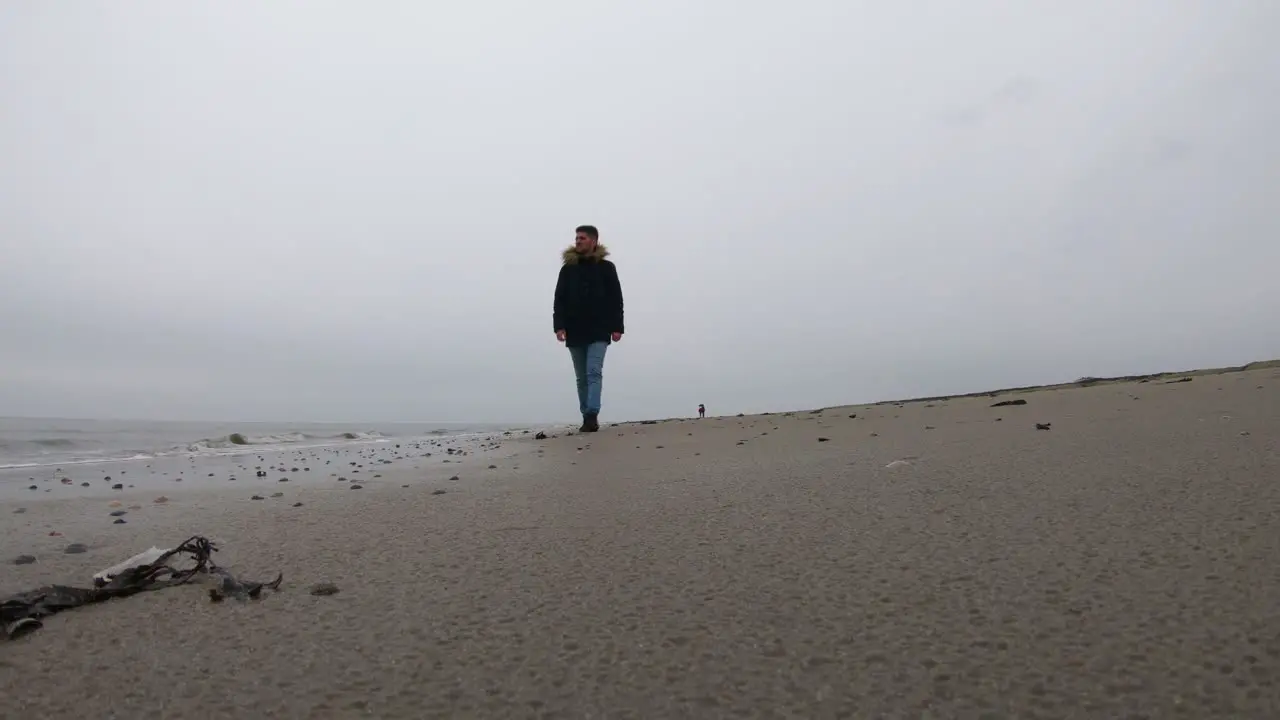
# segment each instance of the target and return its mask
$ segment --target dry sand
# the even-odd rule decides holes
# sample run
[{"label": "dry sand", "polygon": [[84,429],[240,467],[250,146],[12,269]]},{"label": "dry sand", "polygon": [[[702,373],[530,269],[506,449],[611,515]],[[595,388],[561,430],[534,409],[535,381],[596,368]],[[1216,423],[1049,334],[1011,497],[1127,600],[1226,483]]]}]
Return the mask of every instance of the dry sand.
[{"label": "dry sand", "polygon": [[[286,574],[282,591],[247,604],[209,602],[201,586],[170,589],[63,613],[21,640],[0,644],[0,716],[41,718],[802,717],[1102,717],[1276,718],[1280,707],[1280,370],[1265,368],[1166,384],[1162,380],[1021,393],[1026,406],[991,408],[991,397],[608,427],[596,435],[517,441],[496,470],[477,460],[450,482],[440,470],[394,469],[361,492],[310,484],[258,503],[222,490],[167,492],[172,502],[133,511],[128,525],[109,525],[103,499],[41,499],[0,505],[1,595],[52,582],[88,583],[91,573],[146,548],[202,533],[222,541],[221,563],[250,578]],[[311,584],[329,581],[342,590],[329,598],[309,595]],[[61,554],[71,540],[92,546],[84,555]],[[35,565],[11,565],[20,552],[38,556]]]}]

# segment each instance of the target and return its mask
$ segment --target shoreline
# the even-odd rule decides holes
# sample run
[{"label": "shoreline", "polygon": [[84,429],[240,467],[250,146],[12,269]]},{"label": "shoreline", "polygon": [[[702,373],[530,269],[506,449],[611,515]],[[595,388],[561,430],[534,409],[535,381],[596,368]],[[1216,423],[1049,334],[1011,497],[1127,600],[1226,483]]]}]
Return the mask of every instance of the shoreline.
[{"label": "shoreline", "polygon": [[[285,575],[280,589],[250,603],[210,603],[205,584],[173,588],[59,613],[30,635],[4,644],[0,689],[16,712],[43,717],[307,717],[614,716],[715,718],[772,712],[800,716],[1122,716],[1269,717],[1276,714],[1280,669],[1280,576],[1272,571],[1280,547],[1280,366],[1172,382],[1115,382],[1017,393],[1025,405],[995,407],[990,395],[865,404],[742,416],[608,424],[596,434],[507,439],[499,447],[403,459],[371,455],[343,484],[327,469],[220,482],[206,492],[164,477],[164,504],[140,486],[84,499],[43,492],[0,502],[0,597],[54,582],[88,587],[93,574],[144,550],[203,534],[221,546],[216,561],[247,580]],[[320,582],[338,586],[336,596],[311,595]],[[350,491],[351,476],[371,480],[361,491]],[[71,681],[83,692],[59,692]]]}]

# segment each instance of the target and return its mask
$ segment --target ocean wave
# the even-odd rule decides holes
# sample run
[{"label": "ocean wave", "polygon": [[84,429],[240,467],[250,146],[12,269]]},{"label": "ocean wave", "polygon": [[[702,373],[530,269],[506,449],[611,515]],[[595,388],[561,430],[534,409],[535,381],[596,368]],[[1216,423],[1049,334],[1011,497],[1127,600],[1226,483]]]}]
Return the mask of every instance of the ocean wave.
[{"label": "ocean wave", "polygon": [[232,450],[249,447],[297,445],[307,443],[324,445],[347,441],[379,441],[384,439],[383,435],[375,431],[362,432],[351,431],[330,435],[312,435],[298,432],[262,435],[254,435],[236,432],[222,437],[199,440],[186,446],[186,451],[194,453],[203,453],[211,451]]},{"label": "ocean wave", "polygon": [[115,462],[173,456],[230,455],[290,448],[321,447],[345,444],[387,442],[386,436],[376,431],[350,431],[327,434],[310,434],[296,431],[259,434],[240,432],[169,446],[133,438],[117,444],[101,437],[92,441],[79,441],[67,437],[12,439],[0,439],[0,469],[11,469]]}]

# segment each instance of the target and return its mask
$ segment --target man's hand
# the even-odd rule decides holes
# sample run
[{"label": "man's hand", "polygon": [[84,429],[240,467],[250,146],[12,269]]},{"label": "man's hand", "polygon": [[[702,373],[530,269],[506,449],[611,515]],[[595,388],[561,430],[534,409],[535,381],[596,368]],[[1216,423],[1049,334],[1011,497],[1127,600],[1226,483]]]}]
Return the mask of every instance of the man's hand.
[{"label": "man's hand", "polygon": [[566,341],[566,330],[556,330],[555,335],[557,340],[562,343]]},{"label": "man's hand", "polygon": [[624,334],[620,332],[614,332],[610,335],[613,342],[619,342]]}]

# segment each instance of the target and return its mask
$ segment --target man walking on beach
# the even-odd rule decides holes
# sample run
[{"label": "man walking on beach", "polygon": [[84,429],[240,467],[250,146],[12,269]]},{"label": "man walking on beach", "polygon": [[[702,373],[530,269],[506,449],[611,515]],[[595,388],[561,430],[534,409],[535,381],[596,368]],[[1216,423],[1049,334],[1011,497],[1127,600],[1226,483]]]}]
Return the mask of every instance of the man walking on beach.
[{"label": "man walking on beach", "polygon": [[624,332],[623,296],[616,268],[612,262],[606,259],[610,252],[600,243],[598,229],[590,224],[576,228],[574,245],[564,250],[554,296],[553,325],[556,337],[569,348],[575,371],[580,411],[583,417],[581,432],[595,432],[599,430],[598,417],[601,404],[603,365],[607,348],[611,343],[620,341]]}]

